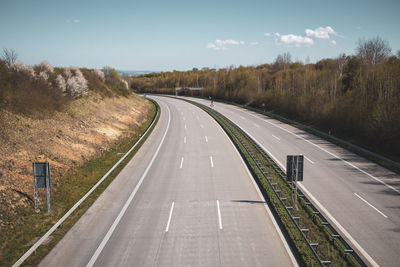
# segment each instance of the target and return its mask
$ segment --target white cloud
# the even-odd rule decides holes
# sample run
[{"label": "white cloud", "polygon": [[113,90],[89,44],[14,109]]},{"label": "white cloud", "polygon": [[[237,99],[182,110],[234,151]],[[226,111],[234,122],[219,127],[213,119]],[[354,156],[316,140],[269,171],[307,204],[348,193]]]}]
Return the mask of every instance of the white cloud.
[{"label": "white cloud", "polygon": [[214,42],[218,45],[233,45],[244,44],[244,42],[243,41],[239,41],[233,40],[229,39],[231,40],[217,40]]},{"label": "white cloud", "polygon": [[210,43],[206,45],[206,48],[211,49],[217,50],[221,51],[228,50],[228,45],[243,45],[244,43],[244,41],[238,41],[230,39],[226,40],[219,40],[219,39],[214,42],[215,43]]},{"label": "white cloud", "polygon": [[249,44],[254,45],[258,45],[260,43],[258,42],[252,42]]},{"label": "white cloud", "polygon": [[210,43],[206,45],[206,48],[211,49],[219,50],[222,51],[227,50],[227,48],[223,46],[218,46],[213,43]]},{"label": "white cloud", "polygon": [[333,43],[331,44],[336,45],[337,44],[335,40],[331,40],[330,43]]},{"label": "white cloud", "polygon": [[330,35],[339,35],[329,26],[325,27],[319,27],[314,30],[310,29],[306,29],[305,31],[307,36],[309,37],[313,37],[323,39],[329,39],[330,37]]},{"label": "white cloud", "polygon": [[272,33],[264,33],[264,36],[268,36],[267,37],[272,35],[270,34]]},{"label": "white cloud", "polygon": [[80,20],[79,19],[75,19],[71,21],[74,23],[80,23]]},{"label": "white cloud", "polygon": [[273,34],[276,36],[276,40],[278,43],[278,44],[295,45],[296,47],[307,46],[312,46],[314,43],[313,39],[312,39],[308,37],[296,35],[292,34],[282,35],[278,33]]}]

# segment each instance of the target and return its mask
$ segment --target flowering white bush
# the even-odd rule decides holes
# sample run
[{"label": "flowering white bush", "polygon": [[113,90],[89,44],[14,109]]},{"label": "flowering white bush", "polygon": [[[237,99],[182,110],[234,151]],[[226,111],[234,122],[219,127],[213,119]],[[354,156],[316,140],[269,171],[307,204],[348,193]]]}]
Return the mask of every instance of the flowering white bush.
[{"label": "flowering white bush", "polygon": [[11,64],[11,67],[14,71],[23,73],[27,75],[32,78],[36,77],[35,76],[35,73],[33,68],[31,66],[27,65],[25,65],[22,61],[18,61],[16,62]]},{"label": "flowering white bush", "polygon": [[52,73],[54,72],[54,68],[46,61],[44,61],[39,64],[39,65],[43,70],[47,72]]},{"label": "flowering white bush", "polygon": [[43,80],[43,81],[47,82],[47,81],[49,77],[47,73],[43,71],[39,73],[37,77],[37,79]]},{"label": "flowering white bush", "polygon": [[67,79],[72,77],[72,73],[70,68],[65,68],[64,72],[64,76],[65,75]]},{"label": "flowering white bush", "polygon": [[93,71],[95,75],[99,78],[104,82],[105,80],[105,76],[104,72],[100,71],[102,70],[94,69]]},{"label": "flowering white bush", "polygon": [[65,80],[61,74],[59,74],[56,79],[56,81],[55,79],[56,85],[61,92],[65,95],[66,93],[66,89],[67,85]]},{"label": "flowering white bush", "polygon": [[122,79],[121,80],[122,84],[124,85],[125,89],[128,89],[129,86],[127,81]]},{"label": "flowering white bush", "polygon": [[[88,93],[88,83],[86,79],[81,71],[78,67],[72,67],[61,69],[61,73],[54,74],[55,70],[48,62],[44,61],[34,67],[27,65],[20,61],[10,64],[10,70],[16,74],[20,73],[28,77],[31,82],[36,81],[34,80],[43,82],[47,85],[49,89],[52,88],[55,90],[59,90],[64,96],[68,95],[75,99]],[[95,71],[97,76],[104,81],[106,76],[100,71]],[[39,83],[40,84],[33,84],[31,85],[39,87],[44,85]],[[23,79],[23,77],[18,77],[18,79]]]},{"label": "flowering white bush", "polygon": [[65,70],[65,74],[67,78],[66,83],[66,90],[70,93],[73,98],[77,98],[80,96],[87,95],[88,91],[87,81],[80,70],[76,67],[70,67],[66,69]]}]

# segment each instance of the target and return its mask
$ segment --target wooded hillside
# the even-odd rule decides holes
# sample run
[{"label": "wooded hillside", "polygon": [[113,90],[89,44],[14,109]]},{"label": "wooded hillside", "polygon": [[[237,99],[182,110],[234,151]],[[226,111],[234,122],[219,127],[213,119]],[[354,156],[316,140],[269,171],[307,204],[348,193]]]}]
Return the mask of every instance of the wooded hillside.
[{"label": "wooded hillside", "polygon": [[272,64],[265,64],[253,67],[230,67],[218,70],[205,68],[182,72],[178,71],[148,74],[132,78],[132,88],[140,92],[165,93],[175,93],[175,87],[189,86],[194,87],[204,87],[203,92],[183,92],[187,94],[200,94],[205,97],[209,96],[261,108],[264,103],[267,110],[283,115],[289,118],[301,121],[376,151],[400,162],[400,53],[393,55],[387,42],[378,37],[365,41],[359,41],[354,55],[340,55],[336,58],[320,60],[314,64],[298,62],[292,62],[290,53],[280,54]]}]

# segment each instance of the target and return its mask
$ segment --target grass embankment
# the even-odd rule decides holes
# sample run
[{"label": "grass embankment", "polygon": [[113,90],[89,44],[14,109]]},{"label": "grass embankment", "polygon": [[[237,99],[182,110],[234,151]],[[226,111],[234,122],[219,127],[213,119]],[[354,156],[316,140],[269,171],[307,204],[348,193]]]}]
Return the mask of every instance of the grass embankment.
[{"label": "grass embankment", "polygon": [[[250,139],[246,136],[232,123],[221,115],[217,115],[212,111],[205,107],[196,103],[189,101],[203,109],[215,119],[227,133],[237,147],[257,182],[266,200],[273,212],[285,234],[290,238],[292,247],[294,247],[298,258],[301,264],[312,266],[320,265],[320,261],[325,262],[329,261],[333,266],[363,266],[362,262],[356,259],[356,255],[349,251],[349,246],[344,244],[341,239],[337,236],[337,232],[327,225],[326,221],[301,193],[297,201],[298,209],[293,208],[285,209],[293,205],[293,193],[292,188],[277,171],[270,159],[261,153]],[[302,233],[301,229],[309,229]],[[307,244],[306,239],[308,240],[311,245]],[[267,174],[267,179],[263,173]],[[313,246],[314,251],[310,248]]]},{"label": "grass embankment", "polygon": [[[68,172],[59,184],[58,189],[51,197],[51,213],[47,215],[45,203],[39,207],[41,212],[37,213],[31,208],[27,208],[19,211],[20,221],[19,225],[14,228],[12,232],[0,233],[0,239],[4,241],[7,236],[8,243],[2,252],[2,256],[0,259],[0,266],[5,266],[12,265],[32,245],[34,240],[39,238],[87,192],[122,156],[122,153],[126,152],[133,146],[154,120],[158,121],[159,116],[156,117],[158,106],[154,101],[149,111],[145,122],[139,127],[132,129],[134,133],[129,137],[122,140],[113,148],[103,153],[100,157],[90,160],[79,167]],[[107,178],[93,192],[66,220],[51,236],[49,240],[42,245],[25,261],[23,265],[37,265],[77,221],[107,187],[135,154],[147,138],[156,124],[154,123],[149,133]]]}]

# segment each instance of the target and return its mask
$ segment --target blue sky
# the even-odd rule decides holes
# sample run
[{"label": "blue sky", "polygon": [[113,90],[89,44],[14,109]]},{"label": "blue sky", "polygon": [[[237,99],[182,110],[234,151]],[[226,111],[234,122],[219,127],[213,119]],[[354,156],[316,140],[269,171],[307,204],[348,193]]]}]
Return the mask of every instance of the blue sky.
[{"label": "blue sky", "polygon": [[394,54],[400,49],[399,19],[400,1],[340,0],[314,0],[210,1],[158,1],[154,0],[130,1],[84,1],[0,0],[0,48],[11,48],[17,51],[20,60],[32,65],[45,60],[55,66],[76,66],[94,68],[100,68],[106,65],[123,70],[150,70],[154,71],[183,70],[206,67],[220,68],[232,65],[255,65],[273,62],[277,55],[289,51],[293,59],[304,61],[308,56],[312,63],[322,58],[335,57],[341,53],[354,54],[358,40],[372,38],[378,36],[388,41]]}]

